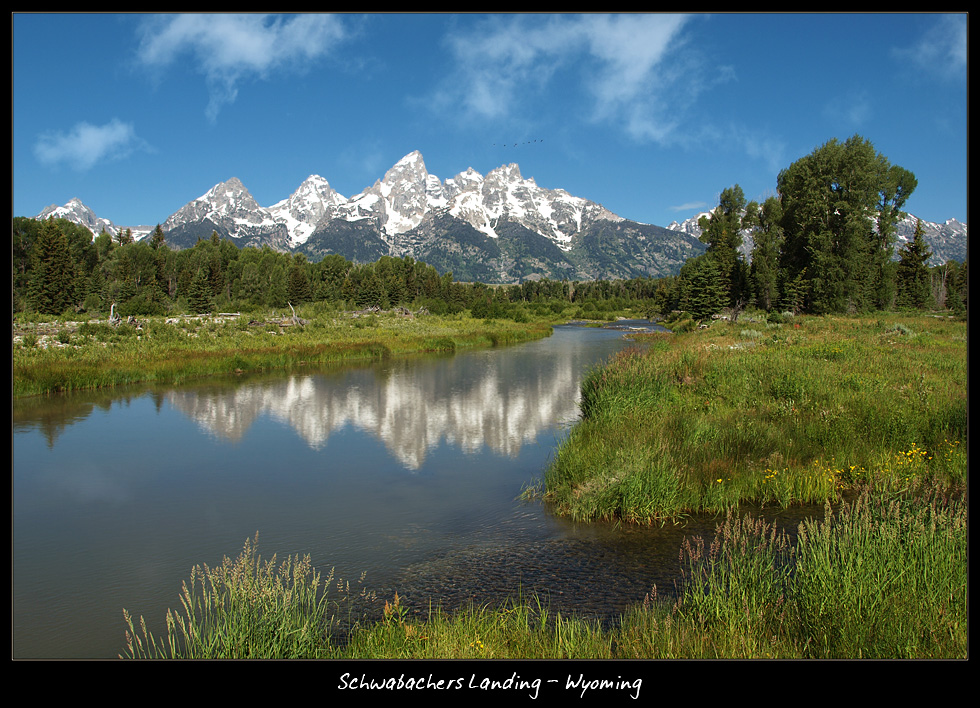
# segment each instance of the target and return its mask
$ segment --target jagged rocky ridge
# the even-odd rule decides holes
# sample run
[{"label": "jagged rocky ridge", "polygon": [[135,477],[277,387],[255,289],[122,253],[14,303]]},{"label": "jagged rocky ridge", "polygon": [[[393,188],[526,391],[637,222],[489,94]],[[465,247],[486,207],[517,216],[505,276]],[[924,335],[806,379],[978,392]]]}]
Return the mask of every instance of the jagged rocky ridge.
[{"label": "jagged rocky ridge", "polygon": [[[524,179],[517,164],[503,165],[484,176],[470,168],[444,181],[428,173],[421,154],[415,151],[402,158],[375,184],[349,199],[335,191],[323,177],[312,175],[289,197],[269,207],[260,206],[237,177],[219,184],[169,217],[162,225],[168,243],[175,248],[186,248],[215,232],[242,247],[267,245],[279,251],[303,253],[313,262],[333,253],[356,262],[371,262],[384,255],[409,256],[432,265],[441,272],[452,272],[456,280],[509,283],[538,278],[585,280],[675,275],[686,259],[704,252],[696,217],[666,228],[627,220],[596,203],[561,190],[538,187],[533,178]],[[933,261],[966,259],[966,226],[952,220],[944,225],[928,224],[926,238],[934,252]],[[104,228],[114,233],[116,228],[109,220],[99,219],[77,199],[62,207],[48,207],[39,217],[64,216],[97,232]],[[911,237],[914,216],[900,226],[900,235]],[[149,226],[132,228],[136,239],[150,232]],[[746,253],[752,241],[746,238]]]}]

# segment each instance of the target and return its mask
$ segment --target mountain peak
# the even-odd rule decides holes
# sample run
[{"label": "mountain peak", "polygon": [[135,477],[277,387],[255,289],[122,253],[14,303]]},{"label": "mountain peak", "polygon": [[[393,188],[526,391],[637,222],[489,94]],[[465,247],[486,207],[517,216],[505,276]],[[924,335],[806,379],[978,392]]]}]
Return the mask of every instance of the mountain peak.
[{"label": "mountain peak", "polygon": [[416,150],[403,157],[388,170],[382,180],[382,183],[390,183],[392,180],[401,178],[405,174],[413,175],[413,178],[423,180],[428,174],[423,158],[420,152]]},{"label": "mountain peak", "polygon": [[[242,246],[268,245],[277,250],[306,252],[312,258],[331,252],[360,259],[389,255],[408,255],[465,271],[473,254],[480,250],[490,270],[484,275],[505,282],[532,273],[563,277],[599,278],[627,273],[665,273],[699,249],[697,217],[664,228],[626,220],[597,203],[571,194],[563,189],[540,187],[532,177],[524,179],[516,162],[501,165],[484,176],[471,167],[444,181],[427,171],[421,152],[415,149],[398,160],[375,184],[348,198],[336,192],[322,175],[310,174],[289,197],[269,207],[260,207],[239,178],[231,177],[171,215],[162,226],[169,244],[186,248],[216,232]],[[941,224],[923,223],[935,262],[965,259],[967,226],[953,219]],[[50,206],[36,218],[61,217],[86,225],[96,234],[104,227],[112,233],[118,230],[109,220],[99,219],[76,197],[63,207]],[[610,263],[596,261],[582,266],[591,256],[582,255],[587,249],[610,246],[604,239],[614,239],[628,264]],[[899,242],[910,238],[915,221],[905,220],[896,233]]]},{"label": "mountain peak", "polygon": [[36,218],[43,220],[49,218],[63,218],[86,227],[96,235],[104,229],[110,233],[115,233],[119,230],[110,220],[97,217],[93,210],[86,205],[78,197],[73,197],[64,206],[51,205],[45,208]]},{"label": "mountain peak", "polygon": [[423,160],[421,152],[417,150],[413,150],[398,161],[395,165],[400,165],[404,163],[419,162]]}]

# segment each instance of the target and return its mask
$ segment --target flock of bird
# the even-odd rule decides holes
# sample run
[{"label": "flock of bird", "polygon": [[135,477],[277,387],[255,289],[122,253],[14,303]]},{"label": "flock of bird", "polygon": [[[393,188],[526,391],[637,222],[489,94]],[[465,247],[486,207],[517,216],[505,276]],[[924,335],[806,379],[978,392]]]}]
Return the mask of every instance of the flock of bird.
[{"label": "flock of bird", "polygon": [[[542,139],[535,139],[531,141],[527,141],[520,143],[513,143],[513,147],[517,147],[519,145],[527,145],[540,142],[542,143],[545,141]],[[507,147],[511,143],[501,143],[501,147]],[[493,145],[495,147],[498,145],[494,142]]]}]

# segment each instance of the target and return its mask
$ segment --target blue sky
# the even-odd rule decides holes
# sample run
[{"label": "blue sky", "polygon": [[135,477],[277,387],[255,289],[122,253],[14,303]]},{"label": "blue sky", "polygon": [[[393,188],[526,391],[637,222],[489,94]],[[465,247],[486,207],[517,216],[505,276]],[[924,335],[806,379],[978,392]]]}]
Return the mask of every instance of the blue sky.
[{"label": "blue sky", "polygon": [[599,202],[624,218],[665,226],[717,205],[718,193],[737,182],[750,200],[773,195],[779,171],[828,141],[860,134],[892,163],[913,171],[919,182],[905,209],[929,221],[967,220],[967,15],[909,14],[480,15],[476,14],[259,15],[13,14],[12,18],[13,216],[30,216],[75,197],[118,225],[154,225],[220,182],[237,176],[263,207],[287,197],[311,174],[319,174],[347,198],[368,187],[405,154],[419,149],[430,173],[444,180],[471,167],[482,173],[516,162],[525,178]]}]

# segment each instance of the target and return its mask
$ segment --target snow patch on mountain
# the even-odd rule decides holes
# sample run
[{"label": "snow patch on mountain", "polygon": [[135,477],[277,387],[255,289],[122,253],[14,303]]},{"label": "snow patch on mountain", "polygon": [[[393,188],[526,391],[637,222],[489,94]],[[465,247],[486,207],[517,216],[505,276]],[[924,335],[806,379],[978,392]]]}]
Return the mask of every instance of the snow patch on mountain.
[{"label": "snow patch on mountain", "polygon": [[347,199],[332,188],[326,179],[318,175],[310,175],[292,195],[268,208],[271,216],[285,225],[290,237],[290,246],[295,247],[306,242],[324,216],[331,214],[333,209],[346,203]]},{"label": "snow patch on mountain", "polygon": [[[566,190],[541,188],[532,177],[524,178],[516,162],[498,167],[484,176],[471,167],[444,181],[428,172],[420,151],[413,151],[398,160],[378,182],[348,198],[335,191],[321,175],[309,175],[291,195],[267,208],[260,206],[237,177],[219,184],[170,216],[162,226],[165,233],[182,230],[185,238],[194,238],[198,232],[213,227],[244,245],[267,245],[280,250],[296,249],[308,241],[320,225],[331,221],[370,222],[393,253],[401,251],[407,241],[398,237],[416,229],[428,229],[434,217],[447,214],[495,240],[503,224],[518,224],[552,241],[561,251],[571,251],[573,238],[600,221],[623,222],[628,221],[595,202],[569,194]],[[932,263],[942,263],[949,259],[965,260],[967,226],[953,219],[941,224],[923,222],[926,239],[933,251]],[[36,218],[63,217],[85,226],[96,234],[104,228],[115,235],[119,229],[108,220],[99,218],[76,198],[63,207],[49,206]],[[674,221],[665,228],[696,238],[702,233],[697,220],[712,213],[707,210],[681,222]],[[896,251],[911,238],[917,217],[910,215],[898,223]],[[748,258],[752,243],[751,232],[744,235],[742,250]],[[132,227],[135,238],[142,238],[152,227]],[[419,232],[410,238],[411,243],[430,238]]]}]

